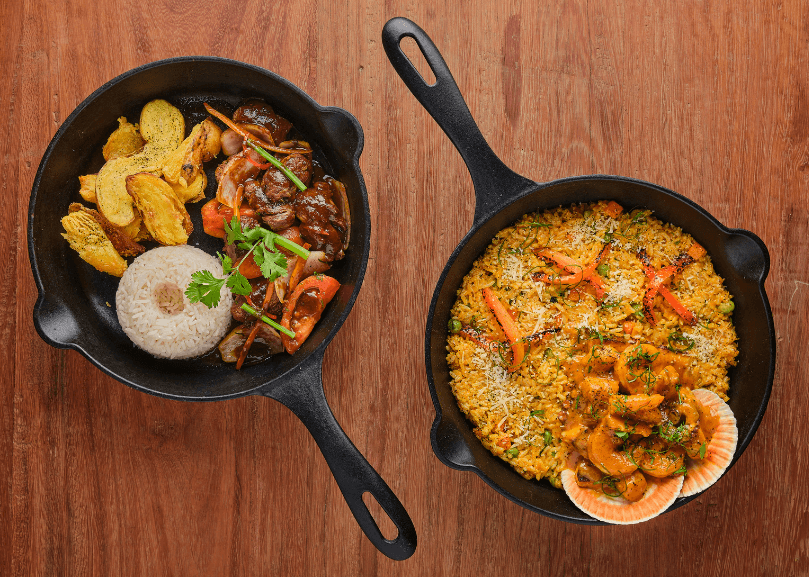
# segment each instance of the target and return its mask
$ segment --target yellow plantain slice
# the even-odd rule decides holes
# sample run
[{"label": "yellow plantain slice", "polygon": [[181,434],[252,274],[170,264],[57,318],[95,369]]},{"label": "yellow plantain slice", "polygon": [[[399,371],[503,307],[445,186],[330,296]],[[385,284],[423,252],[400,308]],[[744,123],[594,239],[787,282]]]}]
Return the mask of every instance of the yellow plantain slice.
[{"label": "yellow plantain slice", "polygon": [[172,188],[167,182],[150,173],[144,172],[126,176],[126,190],[133,200],[135,205],[142,215],[144,225],[155,240],[164,245],[176,245],[185,244],[193,228],[190,217],[183,204],[177,197]]},{"label": "yellow plantain slice", "polygon": [[222,131],[210,118],[206,118],[202,123],[205,142],[201,160],[204,162],[208,162],[218,155],[221,149],[221,137]]},{"label": "yellow plantain slice", "polygon": [[95,189],[96,189],[96,174],[79,176],[80,186],[79,195],[86,201],[95,204],[97,201]]},{"label": "yellow plantain slice", "polygon": [[193,127],[190,135],[181,143],[179,147],[166,156],[161,168],[163,176],[172,186],[179,185],[183,187],[190,187],[192,182],[196,179],[202,168],[202,163],[215,157],[221,149],[221,131],[209,118]]},{"label": "yellow plantain slice", "polygon": [[201,201],[205,199],[205,190],[207,186],[207,177],[204,171],[200,171],[196,178],[188,186],[184,186],[181,184],[172,184],[171,186],[179,200],[184,203]]},{"label": "yellow plantain slice", "polygon": [[166,155],[161,168],[163,176],[169,184],[186,187],[196,178],[202,163],[201,158],[203,150],[204,140],[202,123],[198,123],[192,130],[189,136],[173,151]]},{"label": "yellow plantain slice", "polygon": [[127,267],[127,263],[118,253],[98,222],[88,213],[84,211],[75,211],[60,219],[66,232],[61,235],[70,243],[71,248],[77,251],[80,257],[98,270],[119,277],[123,274]]},{"label": "yellow plantain slice", "polygon": [[136,217],[133,207],[133,202],[126,188],[126,178],[130,175],[142,172],[150,172],[159,173],[164,157],[178,146],[183,139],[185,127],[184,120],[180,111],[165,100],[155,100],[146,104],[142,110],[140,121],[140,132],[146,143],[142,150],[129,156],[114,158],[106,162],[99,172],[96,179],[96,197],[99,210],[113,225],[123,228],[132,223]]},{"label": "yellow plantain slice", "polygon": [[137,125],[130,124],[125,117],[118,118],[119,126],[110,136],[102,149],[102,153],[105,161],[124,156],[128,156],[142,149],[145,143],[138,130]]}]

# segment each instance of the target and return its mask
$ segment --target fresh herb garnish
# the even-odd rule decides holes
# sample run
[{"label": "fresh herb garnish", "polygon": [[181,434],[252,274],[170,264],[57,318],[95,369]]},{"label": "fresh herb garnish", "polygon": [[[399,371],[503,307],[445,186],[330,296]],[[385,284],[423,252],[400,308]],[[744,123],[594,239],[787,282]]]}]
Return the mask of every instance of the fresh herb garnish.
[{"label": "fresh herb garnish", "polygon": [[242,229],[239,219],[234,215],[230,224],[224,223],[228,243],[248,251],[234,267],[230,256],[218,254],[223,266],[224,278],[215,277],[210,271],[204,270],[193,273],[191,282],[185,292],[191,303],[201,302],[210,308],[217,306],[221,298],[221,288],[227,286],[236,295],[249,295],[252,289],[247,278],[239,272],[239,267],[252,253],[254,261],[261,271],[263,276],[270,282],[285,274],[287,270],[286,256],[275,248],[282,247],[305,259],[309,258],[309,251],[292,241],[269,230],[259,227]]},{"label": "fresh herb garnish", "polygon": [[285,334],[291,338],[295,338],[295,333],[279,324],[271,319],[265,315],[262,315],[257,311],[245,303],[241,304],[241,309],[258,318],[267,324],[279,331]]},{"label": "fresh herb garnish", "polygon": [[676,352],[685,352],[691,350],[695,345],[695,340],[679,331],[675,331],[669,335],[668,340],[669,348]]}]

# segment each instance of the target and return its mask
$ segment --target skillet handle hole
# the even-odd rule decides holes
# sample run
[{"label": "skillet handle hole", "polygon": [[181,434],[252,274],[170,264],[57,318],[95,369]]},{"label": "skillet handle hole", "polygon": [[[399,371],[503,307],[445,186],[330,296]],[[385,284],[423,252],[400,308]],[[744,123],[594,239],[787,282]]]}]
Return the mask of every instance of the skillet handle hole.
[{"label": "skillet handle hole", "polygon": [[369,492],[365,492],[361,495],[363,501],[377,525],[384,538],[389,541],[394,540],[398,535],[398,529],[373,495]]},{"label": "skillet handle hole", "polygon": [[400,43],[400,47],[402,51],[427,85],[434,86],[436,82],[435,74],[429,64],[426,60],[420,47],[415,39],[409,36],[405,36]]}]

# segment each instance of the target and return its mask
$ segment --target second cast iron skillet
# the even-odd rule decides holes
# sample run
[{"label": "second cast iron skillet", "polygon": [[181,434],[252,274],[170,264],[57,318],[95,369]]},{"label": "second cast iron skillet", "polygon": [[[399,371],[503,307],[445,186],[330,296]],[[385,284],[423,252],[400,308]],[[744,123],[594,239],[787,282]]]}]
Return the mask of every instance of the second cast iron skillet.
[{"label": "second cast iron skillet", "polygon": [[[49,345],[77,350],[108,375],[140,391],[177,400],[206,402],[259,394],[282,402],[302,420],[319,446],[352,513],[371,542],[388,557],[405,560],[415,552],[416,534],[412,521],[396,496],[343,432],[327,404],[322,384],[322,364],[325,350],[347,316],[358,295],[366,267],[370,243],[370,218],[367,195],[358,160],[363,147],[363,132],[355,117],[340,108],[322,107],[291,82],[262,68],[224,58],[191,56],[158,61],[124,73],[95,91],[65,120],[45,152],[33,184],[29,207],[28,232],[29,255],[39,295],[33,313],[35,328]],[[118,279],[97,271],[77,257],[62,237],[61,217],[67,214],[69,204],[78,200],[78,175],[96,172],[103,163],[101,148],[121,115],[136,120],[144,104],[155,98],[167,99],[184,113],[187,129],[208,116],[201,103],[208,102],[228,114],[247,98],[263,98],[314,146],[315,158],[346,186],[351,216],[350,245],[345,257],[328,272],[342,284],[313,332],[294,355],[277,355],[269,361],[237,370],[220,362],[157,359],[135,347],[121,330],[114,307]],[[361,497],[370,492],[400,531],[393,541],[384,538]],[[188,242],[212,254],[222,250],[222,240],[203,234],[199,205],[188,205],[195,229]],[[206,165],[209,199],[215,195],[216,181],[213,172],[217,161]]]},{"label": "second cast iron skillet", "polygon": [[[562,491],[543,481],[527,480],[482,446],[452,395],[446,356],[447,326],[459,286],[477,258],[499,231],[514,223],[525,214],[565,205],[611,199],[628,209],[640,207],[652,210],[657,218],[681,227],[708,250],[717,273],[723,277],[736,305],[733,318],[739,338],[738,365],[730,370],[730,406],[738,422],[739,440],[733,463],[738,459],[751,440],[763,416],[771,390],[775,365],[775,341],[773,320],[764,285],[769,268],[769,251],[757,236],[745,230],[728,229],[698,205],[674,192],[653,184],[625,177],[596,175],[567,178],[539,184],[512,172],[493,152],[481,134],[442,56],[425,32],[410,20],[396,17],[386,23],[381,37],[390,62],[413,94],[438,123],[459,151],[472,177],[476,198],[473,226],[450,257],[438,281],[427,317],[425,347],[427,376],[436,415],[431,431],[432,449],[442,462],[455,469],[473,471],[502,495],[531,510],[568,522],[602,524],[577,509]],[[432,86],[426,83],[399,46],[404,37],[414,38],[437,80]],[[678,499],[672,508],[685,504],[695,496]]]}]

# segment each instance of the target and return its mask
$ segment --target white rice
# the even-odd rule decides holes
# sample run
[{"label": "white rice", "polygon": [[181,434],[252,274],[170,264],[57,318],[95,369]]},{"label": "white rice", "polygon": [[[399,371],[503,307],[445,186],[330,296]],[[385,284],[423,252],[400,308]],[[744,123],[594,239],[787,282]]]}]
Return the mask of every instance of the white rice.
[{"label": "white rice", "polygon": [[[123,274],[116,295],[117,315],[122,328],[135,345],[157,357],[179,359],[199,356],[207,352],[219,343],[226,333],[231,321],[230,309],[232,302],[231,290],[223,286],[220,302],[217,307],[209,309],[204,303],[192,304],[184,293],[190,282],[192,273],[206,269],[219,278],[223,277],[222,267],[218,259],[194,247],[183,245],[162,247],[150,250],[136,258]],[[155,293],[158,287],[166,287],[170,282],[180,290],[173,291],[178,301],[182,297],[182,310],[173,314],[166,313],[158,305]]]}]

